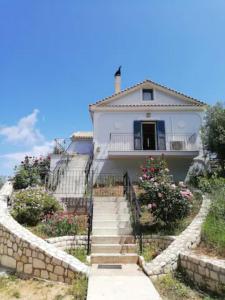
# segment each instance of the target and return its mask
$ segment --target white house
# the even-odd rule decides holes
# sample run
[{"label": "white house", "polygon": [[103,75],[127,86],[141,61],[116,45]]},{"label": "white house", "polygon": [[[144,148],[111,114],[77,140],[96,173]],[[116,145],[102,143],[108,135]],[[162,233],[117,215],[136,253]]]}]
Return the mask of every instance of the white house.
[{"label": "white house", "polygon": [[127,170],[134,179],[140,174],[140,167],[147,155],[154,157],[164,155],[168,163],[169,168],[175,180],[184,180],[188,170],[194,158],[202,154],[202,150],[200,136],[200,128],[202,125],[204,113],[207,105],[200,101],[164,86],[148,80],[146,80],[124,90],[121,90],[121,76],[120,71],[115,74],[115,93],[108,97],[90,105],[89,109],[93,125],[93,138],[91,133],[76,133],[72,137],[68,152],[75,152],[81,155],[90,154],[93,150],[93,162],[92,167],[95,172],[100,173],[113,173],[122,174]]}]

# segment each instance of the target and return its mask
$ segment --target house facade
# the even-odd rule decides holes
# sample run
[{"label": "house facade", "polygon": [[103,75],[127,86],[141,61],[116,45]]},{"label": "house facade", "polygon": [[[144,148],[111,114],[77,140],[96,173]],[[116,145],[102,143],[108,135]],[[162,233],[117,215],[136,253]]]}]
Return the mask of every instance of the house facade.
[{"label": "house facade", "polygon": [[89,140],[83,136],[79,139],[72,137],[72,142],[69,149],[80,154],[89,153],[93,152],[93,161],[92,168],[97,173],[112,174],[122,174],[127,171],[133,179],[138,178],[140,174],[140,168],[147,156],[159,157],[163,154],[168,164],[171,173],[176,181],[185,179],[189,168],[193,161],[193,159],[202,155],[202,148],[200,136],[200,129],[203,123],[204,114],[207,104],[149,80],[144,81],[122,91],[120,87],[121,81],[120,73],[115,75],[115,93],[111,96],[90,105],[89,109],[93,125],[93,138],[89,135]]}]

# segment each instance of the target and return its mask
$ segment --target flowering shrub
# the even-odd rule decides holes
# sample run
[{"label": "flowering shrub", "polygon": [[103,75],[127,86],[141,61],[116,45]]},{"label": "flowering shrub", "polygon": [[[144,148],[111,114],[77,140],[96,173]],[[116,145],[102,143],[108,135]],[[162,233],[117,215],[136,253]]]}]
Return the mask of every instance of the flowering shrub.
[{"label": "flowering shrub", "polygon": [[51,196],[42,189],[40,188],[28,188],[28,189],[16,192],[13,198],[13,204],[12,215],[19,223],[34,226],[40,221],[44,219],[48,214],[52,214],[62,208],[61,207],[55,198]]},{"label": "flowering shrub", "polygon": [[147,157],[145,164],[142,168],[142,175],[140,178],[140,185],[144,192],[141,197],[142,201],[148,204],[148,208],[158,222],[162,223],[162,225],[170,225],[183,218],[188,214],[190,208],[193,195],[182,183],[178,186],[173,183],[170,175],[167,166],[166,162],[163,157],[160,159],[155,159],[152,157]]},{"label": "flowering shrub", "polygon": [[72,235],[76,235],[78,230],[79,223],[78,221],[78,217],[71,213],[61,212],[59,212],[52,215],[51,214],[47,215],[45,221],[44,219],[43,224],[42,231],[49,236],[57,236]]},{"label": "flowering shrub", "polygon": [[15,189],[23,189],[29,187],[27,186],[32,186],[44,184],[45,178],[50,168],[50,158],[49,156],[36,158],[37,157],[30,157],[26,156],[24,160],[22,161],[20,165],[15,168],[16,173],[14,177],[13,184]]}]

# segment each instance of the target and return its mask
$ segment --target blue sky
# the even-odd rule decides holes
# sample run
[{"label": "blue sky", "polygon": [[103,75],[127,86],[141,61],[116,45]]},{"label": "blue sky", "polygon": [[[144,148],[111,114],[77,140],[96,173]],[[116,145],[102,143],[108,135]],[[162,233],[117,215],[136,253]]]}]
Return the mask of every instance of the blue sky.
[{"label": "blue sky", "polygon": [[91,130],[91,124],[87,105],[113,93],[113,75],[118,66],[122,64],[122,88],[127,87],[148,78],[211,104],[219,100],[224,101],[225,95],[225,0],[219,0],[143,0],[139,1],[127,0],[104,1],[100,0],[0,0],[0,174],[10,174],[13,165],[26,153],[37,154],[49,150],[53,137],[66,137],[76,130]]}]

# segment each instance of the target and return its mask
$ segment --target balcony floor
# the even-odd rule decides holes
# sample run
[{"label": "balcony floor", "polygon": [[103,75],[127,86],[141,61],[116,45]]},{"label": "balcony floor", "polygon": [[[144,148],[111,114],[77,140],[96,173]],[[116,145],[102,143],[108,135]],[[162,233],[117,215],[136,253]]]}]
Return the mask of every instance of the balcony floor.
[{"label": "balcony floor", "polygon": [[155,156],[159,156],[164,155],[165,157],[169,157],[173,156],[178,157],[195,157],[199,155],[199,151],[195,151],[179,150],[180,151],[174,150],[143,150],[137,151],[139,150],[135,150],[131,151],[110,151],[108,152],[108,156],[109,158],[113,158],[130,157],[130,158],[135,157]]}]

